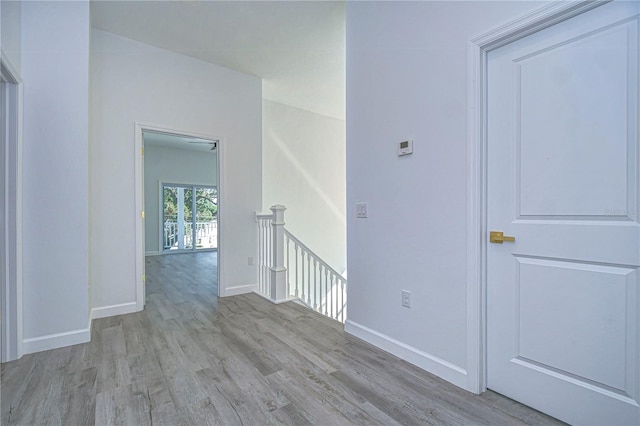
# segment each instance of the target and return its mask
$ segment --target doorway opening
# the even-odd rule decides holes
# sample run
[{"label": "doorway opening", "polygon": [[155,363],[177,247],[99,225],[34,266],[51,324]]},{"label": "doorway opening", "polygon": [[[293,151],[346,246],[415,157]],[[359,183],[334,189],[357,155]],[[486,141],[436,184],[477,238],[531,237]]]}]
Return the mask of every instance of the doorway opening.
[{"label": "doorway opening", "polygon": [[211,267],[206,274],[200,274],[200,279],[214,294],[219,295],[221,270],[219,261],[224,247],[219,226],[221,210],[220,193],[223,189],[220,180],[220,160],[222,149],[221,138],[184,131],[136,124],[136,205],[138,210],[136,240],[138,281],[137,285],[137,308],[142,310],[146,301],[146,283],[155,277],[147,275],[146,264],[164,264],[160,259],[167,255],[180,254],[179,264],[188,269],[190,262],[194,265],[205,258]]}]

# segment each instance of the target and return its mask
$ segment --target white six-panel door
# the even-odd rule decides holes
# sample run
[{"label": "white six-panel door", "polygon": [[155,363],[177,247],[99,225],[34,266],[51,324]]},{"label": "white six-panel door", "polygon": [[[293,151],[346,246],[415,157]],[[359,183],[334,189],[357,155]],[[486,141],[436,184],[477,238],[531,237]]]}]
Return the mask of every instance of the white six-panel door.
[{"label": "white six-panel door", "polygon": [[487,387],[573,424],[640,424],[640,298],[639,275],[640,260],[639,149],[638,115],[639,2],[614,2],[597,8],[488,53],[488,159],[487,226],[515,238],[515,242],[489,243],[487,253]]}]

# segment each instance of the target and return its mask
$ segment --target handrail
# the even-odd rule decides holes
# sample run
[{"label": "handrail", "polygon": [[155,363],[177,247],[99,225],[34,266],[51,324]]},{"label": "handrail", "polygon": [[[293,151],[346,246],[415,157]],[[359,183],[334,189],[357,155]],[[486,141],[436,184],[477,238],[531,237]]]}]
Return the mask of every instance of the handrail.
[{"label": "handrail", "polygon": [[259,219],[270,219],[274,216],[271,214],[260,214],[256,212],[255,215],[255,219],[257,223]]},{"label": "handrail", "polygon": [[298,238],[285,228],[284,213],[286,207],[282,205],[271,206],[272,214],[264,214],[254,213],[257,226],[258,254],[257,262],[258,278],[255,292],[275,303],[296,300],[305,306],[327,317],[345,323],[347,313],[346,294],[347,279],[333,268]]},{"label": "handrail", "polygon": [[329,265],[318,255],[310,249],[290,232],[286,228],[284,229],[285,235],[315,258],[320,264],[330,272],[331,272],[335,275],[340,279],[346,281],[346,279],[338,272]]}]

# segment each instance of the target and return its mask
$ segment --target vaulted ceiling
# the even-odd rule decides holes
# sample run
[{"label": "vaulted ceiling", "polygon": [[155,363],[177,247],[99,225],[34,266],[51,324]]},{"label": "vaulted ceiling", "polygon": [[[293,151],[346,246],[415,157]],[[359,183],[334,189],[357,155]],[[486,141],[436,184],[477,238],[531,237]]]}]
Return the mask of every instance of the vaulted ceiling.
[{"label": "vaulted ceiling", "polygon": [[321,114],[343,119],[345,115],[345,23],[344,2],[319,1],[91,1],[92,26],[96,28],[262,78],[264,98]]}]

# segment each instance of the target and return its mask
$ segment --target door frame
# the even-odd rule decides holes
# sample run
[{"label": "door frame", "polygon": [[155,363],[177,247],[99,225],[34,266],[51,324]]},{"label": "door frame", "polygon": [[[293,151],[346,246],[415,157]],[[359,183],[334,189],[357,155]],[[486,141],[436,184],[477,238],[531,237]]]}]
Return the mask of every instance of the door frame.
[{"label": "door frame", "polygon": [[192,137],[202,139],[217,140],[217,171],[216,182],[218,190],[218,233],[217,268],[218,296],[220,296],[223,285],[221,281],[223,266],[222,258],[224,254],[224,226],[222,226],[224,214],[224,209],[222,200],[224,188],[224,177],[223,168],[225,163],[224,150],[224,138],[216,136],[185,130],[170,128],[163,126],[135,122],[134,150],[135,166],[134,176],[135,194],[136,262],[136,306],[138,311],[143,311],[145,302],[145,258],[144,235],[145,231],[144,222],[144,147],[143,132],[146,131],[171,135]]},{"label": "door frame", "polygon": [[18,359],[22,356],[23,328],[23,315],[22,292],[23,284],[22,253],[22,177],[23,81],[4,53],[0,51],[0,70],[1,80],[5,83],[7,100],[2,98],[2,102],[7,102],[5,135],[1,138],[6,162],[3,167],[5,189],[3,202],[4,217],[0,242],[3,246],[1,263],[2,267],[1,288],[2,296],[2,316],[1,349],[0,361],[4,362]]},{"label": "door frame", "polygon": [[466,389],[477,394],[487,390],[487,232],[487,173],[488,169],[487,156],[487,61],[489,52],[605,4],[612,0],[597,1],[587,0],[578,2],[560,2],[547,5],[524,16],[472,39],[468,43],[468,172],[467,253],[467,340],[466,372],[467,378]]}]

